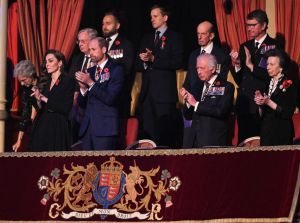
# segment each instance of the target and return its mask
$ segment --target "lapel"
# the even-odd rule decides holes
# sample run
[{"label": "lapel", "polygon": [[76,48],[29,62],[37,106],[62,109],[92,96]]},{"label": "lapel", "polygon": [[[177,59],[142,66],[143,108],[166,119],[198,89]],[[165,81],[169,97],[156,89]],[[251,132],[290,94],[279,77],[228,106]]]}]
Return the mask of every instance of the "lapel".
[{"label": "lapel", "polygon": [[277,84],[276,89],[275,90],[271,96],[271,98],[275,97],[279,94],[282,93],[282,89],[280,89],[280,86],[283,82],[284,81],[287,79],[285,75]]},{"label": "lapel", "polygon": [[121,38],[119,33],[117,37],[112,44],[111,48],[109,49],[111,50],[115,50],[116,49],[123,48],[121,47],[122,43]]},{"label": "lapel", "polygon": [[152,38],[154,35],[153,42],[152,40],[153,44],[153,48],[155,52],[160,51],[158,50],[162,50],[164,49],[166,44],[167,44],[168,40],[169,29],[167,28],[165,32],[163,34],[158,41],[158,43],[155,47],[154,43],[155,35],[155,31],[154,34],[153,33]]}]

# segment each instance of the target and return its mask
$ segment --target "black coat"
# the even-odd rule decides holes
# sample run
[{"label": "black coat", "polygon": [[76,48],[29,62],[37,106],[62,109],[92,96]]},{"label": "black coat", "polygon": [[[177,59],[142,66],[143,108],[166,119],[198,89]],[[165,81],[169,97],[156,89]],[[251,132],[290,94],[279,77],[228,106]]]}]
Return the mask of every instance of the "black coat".
[{"label": "black coat", "polygon": [[134,56],[134,51],[132,43],[124,37],[120,35],[119,34],[113,43],[108,53],[108,54],[113,61],[117,64],[123,67],[124,73],[124,82],[122,90],[120,96],[119,110],[121,118],[126,118],[130,116],[131,94],[131,92],[133,84],[135,78],[135,74],[133,70],[133,66],[135,55]]},{"label": "black coat", "polygon": [[201,94],[199,95],[193,95],[199,103],[198,107],[196,111],[194,111],[194,107],[187,108],[187,106],[184,107],[184,116],[188,119],[192,119],[191,131],[189,131],[189,137],[188,135],[187,145],[182,145],[186,148],[192,148],[196,140],[198,147],[209,146],[226,146],[228,134],[228,121],[231,110],[232,109],[234,92],[234,86],[229,82],[219,77],[218,76],[213,85],[213,87],[225,87],[223,95],[218,95],[208,94],[203,101],[200,100],[204,83],[203,81],[200,88]]},{"label": "black coat", "polygon": [[293,84],[284,91],[280,89],[280,85],[282,85],[283,81],[287,80],[286,76],[277,84],[277,88],[271,96],[271,100],[277,104],[277,108],[275,111],[268,106],[263,106],[263,112],[261,128],[261,145],[265,146],[278,145],[288,145],[293,143],[294,129],[292,117],[296,106],[297,100],[297,91],[296,86],[297,85]]},{"label": "black coat", "polygon": [[155,48],[154,41],[155,33],[150,33],[144,36],[141,43],[138,53],[146,52],[146,47],[153,52],[155,58],[153,63],[147,63],[147,68],[145,69],[144,63],[138,56],[137,63],[137,69],[142,72],[142,83],[141,94],[140,98],[142,102],[146,97],[151,97],[153,101],[161,103],[174,103],[178,101],[177,85],[176,80],[176,70],[182,68],[183,58],[183,47],[181,39],[178,33],[173,31],[168,28],[159,41]]},{"label": "black coat", "polygon": [[[238,85],[238,94],[237,98],[236,107],[238,114],[257,114],[257,108],[258,108],[253,99],[256,90],[263,92],[267,85],[269,81],[269,76],[266,69],[266,60],[264,57],[264,45],[277,47],[276,40],[268,36],[267,36],[263,42],[258,50],[256,50],[255,45],[255,40],[253,39],[242,44],[239,50],[239,54],[241,62],[241,68],[238,72],[232,71],[233,76],[235,80]],[[254,66],[253,72],[251,72],[245,63],[246,57],[245,53],[244,46],[246,46],[250,52],[252,61]]]}]

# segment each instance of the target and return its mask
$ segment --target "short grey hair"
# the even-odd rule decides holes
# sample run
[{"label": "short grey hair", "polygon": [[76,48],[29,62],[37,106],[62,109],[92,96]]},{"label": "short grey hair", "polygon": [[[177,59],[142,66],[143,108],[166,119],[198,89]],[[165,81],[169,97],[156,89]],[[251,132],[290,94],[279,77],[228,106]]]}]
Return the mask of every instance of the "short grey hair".
[{"label": "short grey hair", "polygon": [[34,66],[30,60],[23,60],[16,64],[14,71],[14,77],[16,78],[20,76],[27,77],[31,77],[31,78],[35,77],[36,73],[35,67]]},{"label": "short grey hair", "polygon": [[83,28],[85,29],[81,29],[78,33],[78,35],[82,32],[87,32],[89,36],[89,38],[90,40],[98,36],[98,34],[97,30],[90,28]]},{"label": "short grey hair", "polygon": [[197,58],[197,61],[201,59],[205,59],[203,58],[207,59],[207,64],[209,68],[217,67],[217,60],[215,56],[211,54],[206,53],[202,53],[204,54],[200,54]]}]

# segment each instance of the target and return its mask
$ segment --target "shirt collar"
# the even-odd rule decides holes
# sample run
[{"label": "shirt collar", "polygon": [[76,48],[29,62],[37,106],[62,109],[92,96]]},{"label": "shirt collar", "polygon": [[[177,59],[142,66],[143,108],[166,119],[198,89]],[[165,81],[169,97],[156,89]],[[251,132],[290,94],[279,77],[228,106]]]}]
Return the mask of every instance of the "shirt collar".
[{"label": "shirt collar", "polygon": [[200,53],[203,51],[201,50],[205,50],[205,53],[211,54],[213,47],[213,42],[211,42],[211,43],[204,47],[201,47]]},{"label": "shirt collar", "polygon": [[258,48],[259,48],[266,38],[267,36],[267,34],[266,34],[258,40],[255,39],[255,43],[258,42],[259,43]]},{"label": "shirt collar", "polygon": [[99,65],[100,64],[96,64],[100,66],[100,67],[102,71],[105,66],[108,60],[107,58],[106,60]]},{"label": "shirt collar", "polygon": [[166,31],[168,27],[167,26],[163,26],[165,27],[162,27],[156,30],[156,31],[160,31],[160,35],[159,33],[160,38],[163,36]]},{"label": "shirt collar", "polygon": [[109,37],[107,37],[111,39],[108,44],[108,51],[110,49],[113,43],[116,39],[118,37],[118,33],[117,33],[113,35]]},{"label": "shirt collar", "polygon": [[214,74],[208,82],[211,86],[212,85],[216,79],[218,75],[216,74]]}]

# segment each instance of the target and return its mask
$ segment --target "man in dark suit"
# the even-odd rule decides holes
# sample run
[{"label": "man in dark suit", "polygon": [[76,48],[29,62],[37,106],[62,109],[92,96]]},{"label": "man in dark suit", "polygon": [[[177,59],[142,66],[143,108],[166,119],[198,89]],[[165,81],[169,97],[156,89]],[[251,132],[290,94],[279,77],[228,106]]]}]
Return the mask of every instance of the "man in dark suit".
[{"label": "man in dark suit", "polygon": [[182,68],[183,48],[181,40],[178,34],[167,27],[167,21],[170,13],[163,7],[155,5],[151,10],[151,18],[152,26],[155,30],[155,31],[144,36],[141,42],[138,55],[137,68],[138,70],[142,71],[142,86],[140,96],[141,103],[140,138],[148,138],[153,140],[160,146],[165,146],[174,147],[176,139],[176,103],[178,100],[178,96],[176,84],[176,70]]},{"label": "man in dark suit", "polygon": [[96,37],[90,41],[89,46],[91,58],[96,65],[93,67],[88,69],[86,73],[80,71],[76,73],[76,80],[78,81],[80,88],[80,93],[78,99],[79,105],[85,107],[85,114],[81,124],[79,135],[82,139],[82,147],[86,150],[110,150],[115,149],[117,145],[119,129],[118,125],[119,121],[117,103],[122,87],[123,87],[124,75],[122,67],[113,63],[111,59],[106,56],[107,48],[107,43],[105,39],[100,37]]},{"label": "man in dark suit", "polygon": [[[75,76],[76,71],[81,71],[85,72],[88,68],[92,66],[92,62],[90,57],[89,48],[89,43],[91,39],[95,38],[98,34],[96,30],[91,28],[85,28],[81,30],[80,30],[77,37],[77,43],[81,52],[77,54],[76,54],[72,57],[68,73]],[[72,142],[73,144],[77,142],[78,140],[78,136],[80,125],[80,124],[84,111],[79,108],[77,104],[77,100],[79,92],[79,87],[77,83],[76,83],[73,103],[73,107],[71,112],[72,134]]]},{"label": "man in dark suit", "polygon": [[201,84],[201,80],[198,78],[198,74],[196,68],[196,61],[198,56],[204,52],[210,54],[214,55],[216,58],[218,63],[217,68],[217,72],[219,76],[225,80],[227,80],[227,76],[229,69],[230,62],[230,58],[228,54],[225,50],[213,43],[213,40],[215,36],[214,25],[208,21],[205,21],[200,23],[197,27],[197,37],[200,48],[196,49],[190,54],[187,75],[184,82],[183,87],[191,92],[199,90],[199,85]]},{"label": "man in dark suit", "polygon": [[269,77],[266,68],[266,59],[264,55],[268,50],[276,47],[277,45],[274,39],[271,38],[266,32],[268,25],[268,18],[266,13],[261,10],[254,10],[247,15],[247,28],[248,34],[251,40],[247,41],[240,46],[239,53],[233,51],[230,53],[234,69],[231,71],[238,86],[238,93],[236,107],[238,126],[239,131],[238,136],[238,141],[241,142],[250,137],[259,136],[260,132],[260,119],[258,113],[258,107],[254,102],[253,98],[256,90],[263,91],[268,83]]},{"label": "man in dark suit", "polygon": [[[211,54],[215,56],[217,60],[217,72],[219,76],[225,80],[227,80],[227,77],[229,69],[230,62],[230,58],[228,54],[225,50],[218,46],[213,42],[214,36],[215,38],[215,33],[213,24],[208,21],[205,21],[200,23],[197,27],[197,37],[200,48],[196,49],[190,54],[187,75],[183,84],[183,87],[187,90],[193,95],[197,95],[201,94],[200,88],[203,84],[201,80],[199,79],[198,74],[196,68],[196,64],[197,58],[200,54],[205,53]],[[191,123],[185,119],[185,124],[183,141],[188,140],[187,137],[191,134],[189,134]]]},{"label": "man in dark suit", "polygon": [[187,119],[192,119],[192,124],[191,129],[189,132],[188,140],[185,141],[183,147],[186,148],[193,148],[213,146],[227,146],[228,128],[228,119],[233,105],[234,87],[231,83],[223,79],[216,73],[217,65],[217,61],[214,55],[204,53],[199,56],[198,55],[196,68],[198,73],[198,77],[201,81],[200,91],[201,93],[197,95],[192,94],[184,88],[181,89],[181,93],[186,103],[184,109],[184,114]]},{"label": "man in dark suit", "polygon": [[119,106],[120,118],[126,118],[130,117],[131,97],[131,92],[135,76],[133,70],[134,55],[134,51],[132,43],[127,39],[123,36],[119,34],[119,30],[121,25],[119,15],[115,12],[107,12],[103,18],[102,23],[102,32],[104,36],[108,42],[108,54],[113,61],[123,67],[125,75],[125,80],[121,94]]}]

